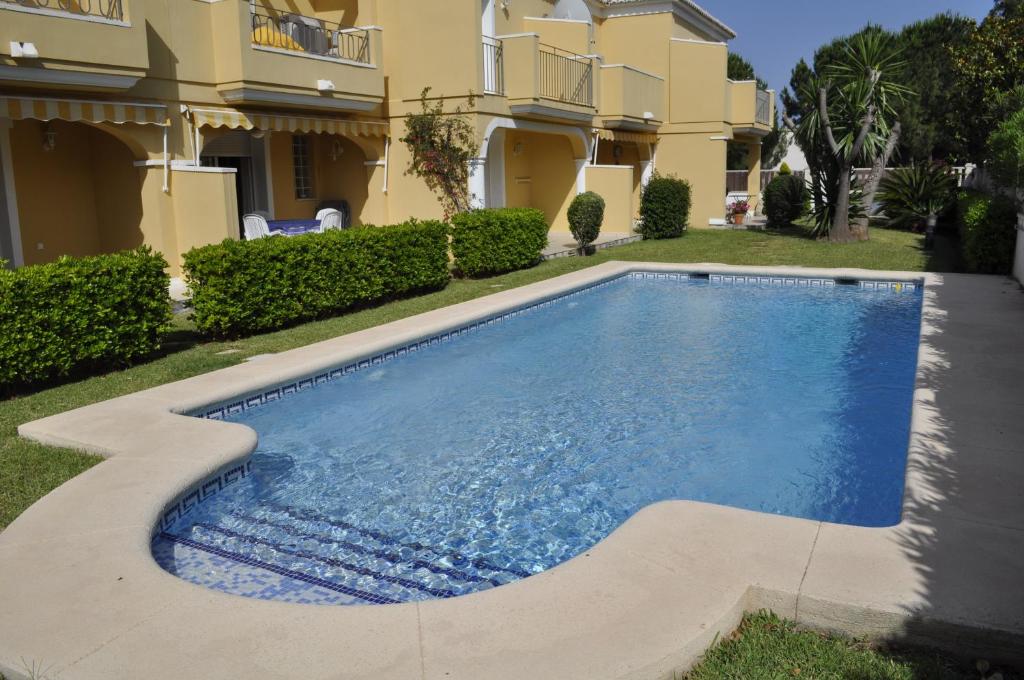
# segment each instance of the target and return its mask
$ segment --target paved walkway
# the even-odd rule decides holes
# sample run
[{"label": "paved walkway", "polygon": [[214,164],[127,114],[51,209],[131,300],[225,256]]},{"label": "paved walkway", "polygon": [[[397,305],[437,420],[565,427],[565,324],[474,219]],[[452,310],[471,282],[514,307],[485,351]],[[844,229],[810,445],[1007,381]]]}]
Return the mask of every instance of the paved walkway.
[{"label": "paved walkway", "polygon": [[896,272],[607,262],[591,268],[25,424],[18,431],[36,441],[90,450],[111,457],[44,497],[0,534],[0,672],[12,680],[28,676],[32,663],[65,680],[218,678],[410,680],[670,678],[693,663],[716,636],[733,629],[744,611],[768,608],[812,627],[949,647],[961,654],[1021,663],[1024,657],[1024,387],[1024,294],[1009,278],[927,274],[903,521],[894,527],[876,529],[836,525],[686,501],[664,502],[645,508],[591,550],[553,569],[499,588],[454,599],[382,606],[320,607],[242,598],[197,587],[159,569],[149,553],[149,539],[164,510],[181,493],[245,460],[256,445],[255,433],[241,425],[175,415],[297,378],[629,271],[685,271],[894,280],[917,279],[920,275]]},{"label": "paved walkway", "polygon": [[[542,258],[547,259],[565,256],[573,256],[577,254],[578,247],[574,238],[570,232],[550,231],[548,245],[542,252]],[[640,235],[630,232],[602,232],[593,244],[598,250],[643,239]]]}]

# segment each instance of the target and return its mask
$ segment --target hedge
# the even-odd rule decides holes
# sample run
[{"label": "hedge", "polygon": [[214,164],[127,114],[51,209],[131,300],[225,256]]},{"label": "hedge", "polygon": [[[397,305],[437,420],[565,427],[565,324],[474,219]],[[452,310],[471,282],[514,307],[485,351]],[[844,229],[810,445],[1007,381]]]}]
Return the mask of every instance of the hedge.
[{"label": "hedge", "polygon": [[781,173],[773,178],[764,191],[764,197],[765,213],[768,219],[768,226],[775,228],[780,228],[790,225],[804,213],[808,193],[802,177],[790,174],[785,174]]},{"label": "hedge", "polygon": [[466,276],[474,277],[498,274],[529,267],[537,263],[548,240],[548,225],[543,211],[530,208],[501,208],[476,210],[455,215],[452,220],[452,239],[451,246],[456,269]]},{"label": "hedge", "polygon": [[442,288],[449,282],[447,226],[439,221],[412,222],[380,228],[366,227],[287,237],[271,237],[250,241],[227,241],[194,249],[184,255],[184,268],[198,330],[213,337],[239,337],[278,329],[303,321],[327,317],[358,306],[371,304],[417,292]]},{"label": "hedge", "polygon": [[644,189],[641,196],[639,232],[647,239],[673,238],[681,236],[687,227],[691,205],[691,189],[689,183],[673,176],[661,176],[656,174],[648,183]]},{"label": "hedge", "polygon": [[1015,204],[1010,198],[1003,196],[991,196],[977,191],[965,190],[959,194],[957,208],[957,221],[960,232],[964,258],[969,271],[980,273],[1009,274],[1012,269],[1015,245],[1017,213]]},{"label": "hedge", "polygon": [[63,257],[52,263],[7,270],[0,266],[0,391],[59,378],[93,369],[123,366],[158,349],[170,319],[169,279],[165,271],[167,263],[161,255],[145,247],[122,253],[81,258]]}]

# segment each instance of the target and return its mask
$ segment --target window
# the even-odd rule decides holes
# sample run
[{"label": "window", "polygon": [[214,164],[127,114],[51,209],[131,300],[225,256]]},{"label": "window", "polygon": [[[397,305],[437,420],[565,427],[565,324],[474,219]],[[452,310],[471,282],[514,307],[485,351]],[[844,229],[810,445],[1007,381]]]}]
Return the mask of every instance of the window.
[{"label": "window", "polygon": [[314,199],[312,155],[312,141],[309,135],[293,135],[292,142],[294,177],[296,199]]}]

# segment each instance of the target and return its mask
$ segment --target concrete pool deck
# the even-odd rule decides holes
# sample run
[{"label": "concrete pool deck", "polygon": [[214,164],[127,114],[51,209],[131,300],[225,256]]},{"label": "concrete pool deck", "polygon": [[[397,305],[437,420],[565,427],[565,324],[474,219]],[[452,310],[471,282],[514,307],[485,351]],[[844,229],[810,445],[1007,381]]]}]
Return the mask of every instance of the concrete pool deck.
[{"label": "concrete pool deck", "polygon": [[[0,534],[0,671],[12,680],[39,668],[65,679],[317,678],[489,678],[667,678],[691,665],[718,634],[732,630],[744,611],[768,608],[811,627],[946,646],[960,653],[1019,663],[1024,660],[1024,387],[1024,293],[1007,278],[850,270],[608,262],[588,269],[24,424],[18,431],[33,440],[95,452],[110,457],[38,501]],[[162,512],[181,492],[248,456],[256,445],[255,433],[241,425],[176,415],[283,382],[585,285],[637,270],[888,280],[925,280],[922,332],[902,522],[893,528],[859,528],[757,513],[688,501],[669,501],[647,507],[586,553],[544,573],[492,590],[452,599],[382,606],[321,607],[235,597],[193,585],[162,570],[150,556],[149,541]]]}]

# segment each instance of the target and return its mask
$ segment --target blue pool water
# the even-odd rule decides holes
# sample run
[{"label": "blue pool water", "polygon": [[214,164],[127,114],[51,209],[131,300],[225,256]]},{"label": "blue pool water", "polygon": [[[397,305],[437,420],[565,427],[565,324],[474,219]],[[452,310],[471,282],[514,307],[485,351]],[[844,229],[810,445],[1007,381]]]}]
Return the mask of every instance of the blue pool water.
[{"label": "blue pool water", "polygon": [[330,604],[365,604],[447,597],[489,588],[553,567],[596,544],[642,507],[664,499],[689,499],[784,515],[866,526],[892,526],[900,517],[920,322],[921,291],[865,290],[856,286],[788,287],[626,277],[430,347],[380,363],[283,399],[230,417],[260,434],[250,474],[192,509],[154,539],[154,556],[164,568],[198,584],[250,597]]}]

